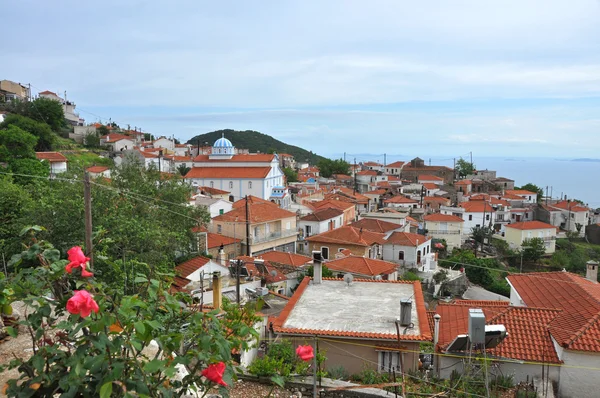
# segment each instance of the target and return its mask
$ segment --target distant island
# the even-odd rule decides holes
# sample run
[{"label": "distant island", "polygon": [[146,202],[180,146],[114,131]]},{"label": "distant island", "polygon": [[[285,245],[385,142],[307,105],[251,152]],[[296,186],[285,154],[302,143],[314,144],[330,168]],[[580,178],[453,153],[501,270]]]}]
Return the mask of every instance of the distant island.
[{"label": "distant island", "polygon": [[572,159],[573,162],[600,162],[600,159],[596,158],[578,158],[576,159]]}]

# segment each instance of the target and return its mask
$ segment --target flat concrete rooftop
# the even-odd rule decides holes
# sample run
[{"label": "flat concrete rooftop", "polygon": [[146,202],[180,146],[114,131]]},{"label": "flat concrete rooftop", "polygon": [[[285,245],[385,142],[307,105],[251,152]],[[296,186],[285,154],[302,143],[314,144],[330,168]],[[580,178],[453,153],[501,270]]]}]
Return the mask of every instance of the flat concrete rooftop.
[{"label": "flat concrete rooftop", "polygon": [[405,330],[401,327],[401,334],[408,335],[420,335],[419,321],[416,308],[413,284],[403,283],[365,282],[355,281],[349,286],[343,281],[323,280],[321,284],[309,284],[290,313],[282,327],[287,328],[292,328],[352,332],[396,334],[395,322],[400,316],[400,300],[412,298],[412,308],[411,321],[415,327]]}]

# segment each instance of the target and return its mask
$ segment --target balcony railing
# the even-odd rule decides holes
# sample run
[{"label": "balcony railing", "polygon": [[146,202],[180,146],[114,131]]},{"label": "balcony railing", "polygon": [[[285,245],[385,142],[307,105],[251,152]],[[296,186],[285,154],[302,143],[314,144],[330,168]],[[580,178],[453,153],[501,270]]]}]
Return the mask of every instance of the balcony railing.
[{"label": "balcony railing", "polygon": [[279,231],[271,232],[265,235],[261,234],[258,236],[252,236],[250,240],[252,244],[257,244],[271,241],[292,236],[295,236],[299,233],[295,230],[285,230]]},{"label": "balcony railing", "polygon": [[436,230],[428,229],[428,234],[436,234],[445,235],[459,235],[461,231],[457,230]]}]

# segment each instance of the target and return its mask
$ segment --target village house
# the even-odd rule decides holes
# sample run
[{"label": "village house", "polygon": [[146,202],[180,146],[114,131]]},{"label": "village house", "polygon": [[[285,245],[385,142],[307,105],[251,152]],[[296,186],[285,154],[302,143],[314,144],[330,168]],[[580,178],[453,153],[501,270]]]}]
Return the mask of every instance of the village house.
[{"label": "village house", "polygon": [[385,188],[379,188],[374,190],[368,191],[363,193],[364,196],[368,198],[371,204],[369,211],[372,211],[377,209],[381,207],[383,207],[383,202],[381,202],[381,200],[382,196],[387,194],[390,190]]},{"label": "village house", "polygon": [[272,266],[279,267],[290,270],[305,269],[311,265],[313,261],[312,257],[301,255],[296,253],[277,251],[270,251],[263,253],[259,256],[269,262]]},{"label": "village house", "polygon": [[68,159],[62,154],[58,152],[36,152],[36,158],[42,162],[46,162],[49,166],[50,173],[50,177],[54,177],[58,174],[63,173],[67,171],[67,167]]},{"label": "village house", "polygon": [[514,180],[507,178],[503,177],[499,177],[491,180],[492,184],[493,182],[497,188],[501,190],[513,190],[514,188]]},{"label": "village house", "polygon": [[159,152],[149,151],[147,149],[135,148],[134,149],[124,150],[120,153],[120,156],[115,157],[114,161],[116,166],[118,166],[130,164],[139,165],[147,170],[152,169],[158,170],[159,172],[166,173],[172,173],[173,171],[171,161]]},{"label": "village house", "polygon": [[315,202],[305,202],[306,205],[311,208],[315,211],[328,208],[333,208],[338,209],[343,211],[344,215],[344,226],[356,220],[356,208],[354,204],[344,201],[329,199]]},{"label": "village house", "polygon": [[0,80],[0,102],[8,102],[16,100],[27,101],[31,97],[31,93],[29,88],[19,83],[14,82],[9,80]]},{"label": "village house", "polygon": [[494,226],[495,222],[494,214],[496,210],[486,201],[470,201],[468,202],[459,203],[459,207],[440,206],[440,210],[441,214],[454,215],[462,218],[464,222],[463,230],[466,235],[470,234],[473,228],[484,226]]},{"label": "village house", "polygon": [[383,247],[383,255],[382,259],[386,261],[390,261],[400,265],[404,268],[416,268],[422,271],[429,271],[435,269],[435,256],[431,249],[431,237],[427,237],[419,234],[404,232],[392,232],[385,240]]},{"label": "village house", "polygon": [[505,194],[514,195],[518,196],[524,199],[524,203],[530,204],[534,204],[537,203],[538,199],[538,195],[537,193],[525,190],[504,190]]},{"label": "village house", "polygon": [[363,168],[367,170],[372,170],[380,172],[383,171],[384,167],[383,165],[377,162],[369,161],[363,163]]},{"label": "village house", "polygon": [[454,185],[457,191],[466,195],[469,195],[472,191],[472,182],[471,180],[463,179],[465,180],[460,180],[455,183]]},{"label": "village house", "polygon": [[524,242],[533,238],[538,238],[543,240],[545,247],[545,254],[551,254],[555,252],[556,233],[558,229],[554,226],[540,221],[522,221],[524,222],[512,223],[505,226],[505,233],[504,237],[510,248],[520,250]]},{"label": "village house", "polygon": [[376,177],[378,176],[378,172],[374,170],[364,170],[356,172],[356,180],[357,188],[359,192],[364,192],[369,191],[370,184],[376,181]]},{"label": "village house", "polygon": [[[550,220],[545,220],[542,216],[541,221],[549,222],[563,230],[572,232],[576,232],[581,236],[585,236],[585,229],[589,223],[590,209],[575,201],[565,200],[553,204],[549,204],[547,207],[554,209],[560,210],[561,214],[561,217],[550,222]],[[554,223],[556,221],[558,225]]]},{"label": "village house", "polygon": [[586,278],[567,272],[548,272],[517,274],[511,274],[506,278],[511,288],[510,301],[513,306],[536,308],[556,309],[560,311],[545,330],[552,340],[553,347],[562,365],[556,368],[560,374],[553,377],[558,386],[558,394],[562,397],[587,397],[596,396],[598,391],[597,368],[600,361],[600,284],[598,284],[598,262],[588,262]]},{"label": "village house", "polygon": [[405,229],[405,231],[408,226],[407,217],[407,213],[403,212],[390,208],[383,208],[375,212],[371,212],[367,213],[361,215],[360,219],[372,219],[397,224]]},{"label": "village house", "polygon": [[444,166],[426,166],[424,160],[417,157],[403,166],[400,173],[400,177],[407,180],[417,182],[420,175],[429,175],[439,177],[443,179],[443,185],[447,185],[452,183],[454,179],[454,169]]},{"label": "village house", "polygon": [[433,184],[439,187],[440,186],[444,184],[444,179],[433,175],[422,174],[417,177],[417,182],[420,184]]},{"label": "village house", "polygon": [[386,165],[384,168],[385,174],[396,176],[400,176],[403,167],[406,163],[402,161],[398,161]]},{"label": "village house", "polygon": [[191,231],[196,235],[197,245],[196,253],[207,254],[220,263],[225,264],[227,260],[234,259],[242,254],[241,239],[234,238],[219,234],[208,232],[207,228],[203,227],[197,227]]},{"label": "village house", "polygon": [[427,236],[437,239],[444,240],[446,241],[448,251],[451,251],[455,248],[460,248],[464,238],[464,233],[463,229],[464,221],[461,217],[449,214],[436,213],[424,216],[424,228],[427,232]]},{"label": "village house", "polygon": [[441,206],[450,206],[452,201],[448,198],[436,196],[426,196],[422,198],[422,205],[426,213],[436,213],[440,211]]},{"label": "village house", "polygon": [[114,152],[121,152],[127,150],[131,150],[135,148],[135,143],[133,139],[129,136],[124,135],[122,134],[112,133],[100,137],[100,145],[107,147],[109,151]]},{"label": "village house", "polygon": [[311,253],[314,251],[320,251],[324,260],[331,260],[335,258],[335,254],[347,249],[354,255],[376,259],[381,258],[381,247],[384,242],[384,234],[363,230],[349,226],[339,228],[306,238],[307,246],[305,244],[304,253]]},{"label": "village house", "polygon": [[415,209],[419,207],[419,202],[418,202],[403,195],[399,195],[392,197],[383,201],[386,207],[396,208]]},{"label": "village house", "polygon": [[160,148],[170,152],[173,153],[175,148],[175,143],[174,141],[163,136],[162,136],[152,142],[153,149],[154,148]]},{"label": "village house", "polygon": [[344,213],[342,210],[335,208],[324,208],[318,210],[299,219],[298,226],[300,233],[299,238],[302,240],[317,234],[338,228],[344,225]]},{"label": "village house", "polygon": [[385,221],[380,220],[375,218],[363,218],[349,225],[352,227],[378,233],[388,234],[394,231],[402,232],[404,230],[404,226],[396,223]]},{"label": "village house", "polygon": [[293,290],[298,284],[299,275],[298,270],[288,271],[283,271],[277,267],[275,267],[259,256],[241,256],[230,262],[230,266],[239,266],[244,268],[244,274],[254,278],[259,278],[261,282],[261,287],[284,296],[290,296]]},{"label": "village house", "polygon": [[212,198],[216,198],[231,201],[229,202],[234,202],[233,197],[231,197],[230,192],[223,190],[218,189],[205,186],[201,186],[197,188],[197,192],[202,195],[207,196]]},{"label": "village house", "polygon": [[47,90],[45,91],[39,92],[39,97],[48,99],[59,102],[63,109],[63,114],[66,122],[73,126],[83,126],[85,121],[82,117],[81,119],[79,115],[75,110],[76,106],[75,103],[66,99],[66,90],[65,93],[65,99],[60,97],[55,93]]},{"label": "village house", "polygon": [[109,178],[111,177],[111,173],[109,167],[105,166],[91,166],[86,169],[86,170],[89,174],[91,178],[95,179],[100,177]]},{"label": "village house", "polygon": [[344,278],[344,274],[349,273],[358,278],[382,280],[397,280],[398,276],[397,270],[398,265],[394,263],[376,259],[365,258],[361,256],[350,255],[326,263],[327,268],[331,271],[340,279]]},{"label": "village house", "polygon": [[[357,374],[367,367],[376,371],[384,372],[400,368],[400,354],[397,350],[398,344],[405,351],[402,355],[405,373],[418,369],[419,342],[432,340],[420,282],[371,280],[355,279],[351,283],[338,279],[321,279],[321,266],[315,263],[315,277],[312,281],[306,276],[280,315],[273,320],[272,327],[273,337],[289,339],[294,346],[306,343],[307,339],[319,341],[321,349],[326,350],[326,360],[322,366],[326,369],[342,367],[350,374]],[[400,336],[398,336],[396,323],[399,317]]]},{"label": "village house", "polygon": [[204,206],[209,213],[211,218],[221,215],[228,212],[233,209],[233,204],[226,200],[219,198],[213,198],[205,196],[200,194],[193,195],[193,204],[196,206]]},{"label": "village house", "polygon": [[[275,204],[264,200],[258,201],[254,198],[249,197],[235,202],[231,211],[213,218],[211,224],[211,232],[235,238],[240,238],[244,246],[244,252],[248,251],[252,255],[259,254],[266,251],[275,250],[295,252],[297,235],[296,214],[281,208]],[[248,221],[250,236],[246,235]]]}]

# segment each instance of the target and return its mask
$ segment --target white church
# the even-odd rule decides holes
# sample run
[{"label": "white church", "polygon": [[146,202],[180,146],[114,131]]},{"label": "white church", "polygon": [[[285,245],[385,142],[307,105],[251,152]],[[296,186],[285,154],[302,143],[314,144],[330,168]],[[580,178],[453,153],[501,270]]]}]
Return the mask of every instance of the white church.
[{"label": "white church", "polygon": [[280,167],[278,156],[274,154],[236,154],[235,148],[229,139],[223,136],[214,143],[211,155],[198,155],[193,161],[193,167],[184,177],[194,186],[199,187],[204,186],[218,189],[229,192],[231,201],[236,201],[248,195],[252,195],[279,204],[281,208],[285,209],[289,208],[291,201],[290,196],[286,187],[284,174]]}]

